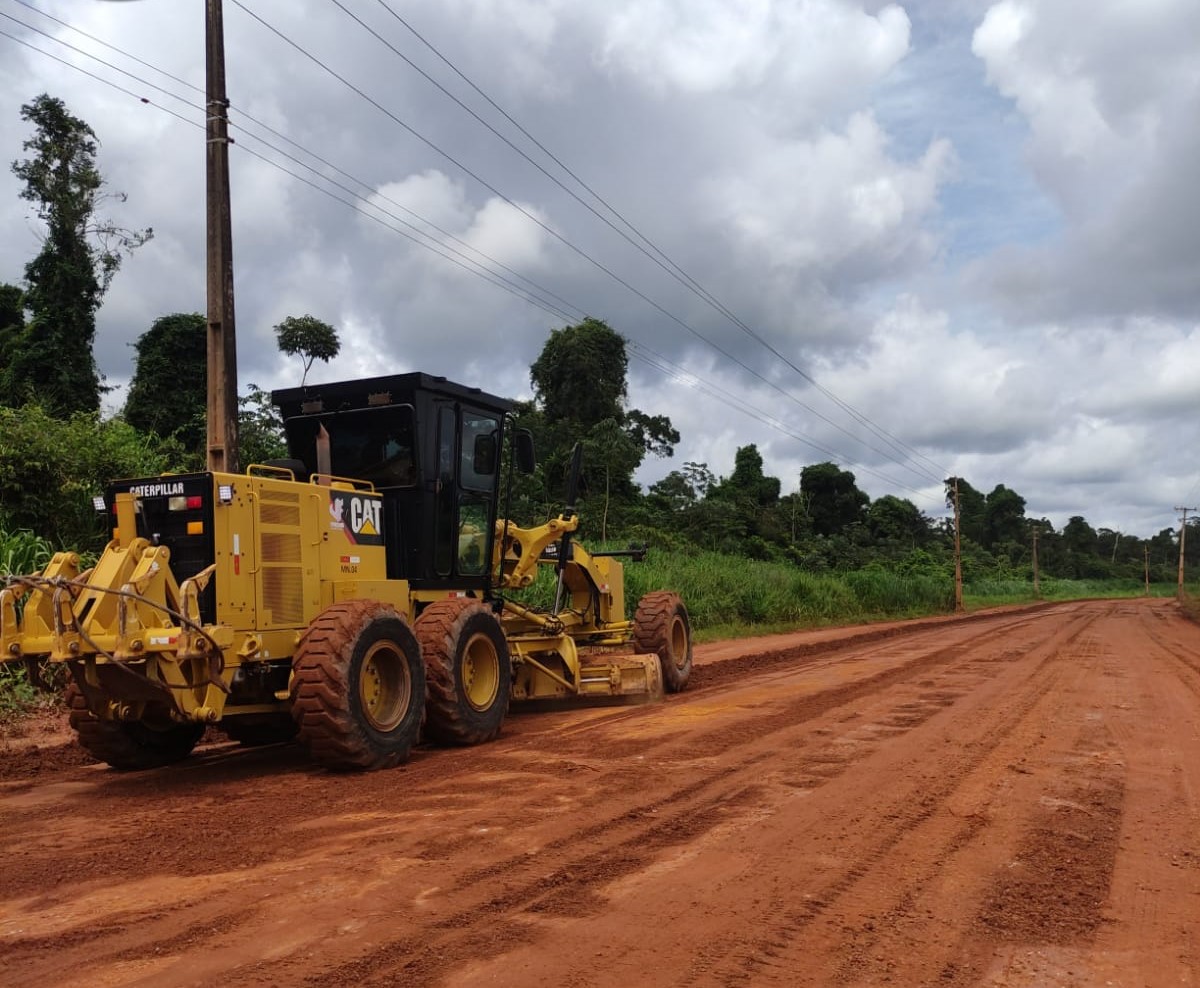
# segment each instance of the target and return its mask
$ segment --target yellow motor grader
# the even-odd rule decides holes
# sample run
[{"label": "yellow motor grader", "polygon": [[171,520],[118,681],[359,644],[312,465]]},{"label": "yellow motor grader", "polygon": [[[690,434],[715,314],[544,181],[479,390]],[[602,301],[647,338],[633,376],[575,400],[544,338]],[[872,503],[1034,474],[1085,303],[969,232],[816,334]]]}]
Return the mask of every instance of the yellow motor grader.
[{"label": "yellow motor grader", "polygon": [[[113,523],[112,539],[93,568],[81,572],[78,554],[58,552],[40,574],[6,578],[0,597],[0,660],[66,664],[70,719],[84,748],[117,769],[145,769],[184,759],[212,723],[246,746],[297,738],[319,763],[334,768],[376,769],[403,763],[420,735],[443,744],[476,744],[497,736],[511,701],[657,697],[686,687],[693,657],[687,608],[676,594],[663,590],[643,596],[632,621],[626,620],[621,557],[637,551],[590,553],[571,537],[580,523],[573,504],[579,457],[573,460],[566,510],[540,527],[520,528],[500,515],[504,450],[510,492],[513,466],[532,470],[532,441],[511,428],[510,401],[430,375],[416,373],[280,390],[272,396],[282,413],[291,458],[249,467],[245,473],[198,473],[114,482],[96,505]],[[512,598],[533,583],[540,566],[554,569],[555,606],[540,608]]]}]

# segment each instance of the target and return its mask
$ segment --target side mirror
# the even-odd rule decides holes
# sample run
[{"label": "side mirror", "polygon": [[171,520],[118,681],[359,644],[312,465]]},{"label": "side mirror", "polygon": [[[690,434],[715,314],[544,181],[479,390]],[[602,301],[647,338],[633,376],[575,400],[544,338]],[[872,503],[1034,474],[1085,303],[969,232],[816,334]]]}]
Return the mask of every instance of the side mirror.
[{"label": "side mirror", "polygon": [[472,470],[478,476],[489,476],[495,473],[496,469],[497,452],[495,434],[480,434],[475,437],[472,458]]},{"label": "side mirror", "polygon": [[517,468],[524,474],[533,474],[536,464],[532,433],[526,429],[516,431],[514,438],[514,455]]}]

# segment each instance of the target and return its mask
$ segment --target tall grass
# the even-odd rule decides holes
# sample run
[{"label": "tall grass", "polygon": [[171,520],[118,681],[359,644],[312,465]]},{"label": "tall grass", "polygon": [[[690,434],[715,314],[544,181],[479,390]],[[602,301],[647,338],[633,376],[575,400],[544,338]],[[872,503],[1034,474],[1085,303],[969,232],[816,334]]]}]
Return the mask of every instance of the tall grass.
[{"label": "tall grass", "polygon": [[[1125,598],[1142,596],[1146,593],[1143,581],[1124,579],[1105,580],[1073,579],[1059,579],[1050,577],[1040,580],[1040,599],[1051,601],[1074,600],[1092,598]],[[1027,602],[1035,599],[1032,582],[1016,579],[977,579],[964,589],[965,601],[982,606]],[[1175,584],[1151,583],[1150,595],[1158,597],[1175,596]]]},{"label": "tall grass", "polygon": [[[631,616],[641,595],[656,589],[675,589],[685,601],[699,639],[709,639],[749,633],[950,613],[954,606],[953,575],[935,569],[907,575],[875,567],[853,572],[812,573],[787,563],[757,561],[712,552],[651,550],[643,563],[626,562],[624,568],[627,615]],[[1138,581],[1061,580],[1048,578],[1041,581],[1041,600],[1141,596],[1144,586]],[[979,579],[965,586],[964,599],[968,610],[1005,604],[1035,602],[1032,583],[1022,579]],[[554,568],[542,567],[536,585],[518,596],[538,606],[550,607],[554,594]],[[1152,585],[1152,592],[1161,595],[1174,594],[1174,586]]]},{"label": "tall grass", "polygon": [[[0,578],[12,574],[30,574],[42,570],[54,553],[54,548],[50,542],[26,530],[8,532],[0,528]],[[23,666],[0,664],[0,729],[18,721],[35,709],[53,704],[53,700],[35,689],[29,678],[27,671]]]},{"label": "tall grass", "polygon": [[[686,603],[694,627],[705,639],[749,629],[760,630],[859,622],[878,618],[912,616],[953,609],[953,588],[948,576],[902,575],[877,568],[846,574],[813,574],[786,563],[763,562],[711,552],[651,551],[643,562],[626,562],[624,568],[626,607],[631,616],[641,595],[653,590],[670,589],[679,593]],[[550,606],[554,595],[554,568],[542,567],[537,583],[520,597],[541,606]]]},{"label": "tall grass", "polygon": [[19,530],[10,532],[0,529],[0,576],[12,574],[28,574],[41,570],[55,553],[51,543],[27,530]]}]

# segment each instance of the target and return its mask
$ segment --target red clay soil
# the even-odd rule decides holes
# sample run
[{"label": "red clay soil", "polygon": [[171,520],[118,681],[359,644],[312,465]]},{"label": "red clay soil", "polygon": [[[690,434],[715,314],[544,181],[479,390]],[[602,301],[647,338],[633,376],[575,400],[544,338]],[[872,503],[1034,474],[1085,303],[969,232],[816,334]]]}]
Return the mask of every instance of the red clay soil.
[{"label": "red clay soil", "polygon": [[367,775],[332,774],[312,767],[294,745],[252,750],[210,741],[180,766],[130,775],[87,763],[56,734],[7,741],[0,753],[0,985],[17,986],[599,986],[1180,986],[1200,983],[1200,628],[1183,619],[1172,601],[1081,602],[959,620],[803,634],[698,648],[693,688],[660,704],[511,715],[498,741],[470,749],[419,748],[406,767]]}]

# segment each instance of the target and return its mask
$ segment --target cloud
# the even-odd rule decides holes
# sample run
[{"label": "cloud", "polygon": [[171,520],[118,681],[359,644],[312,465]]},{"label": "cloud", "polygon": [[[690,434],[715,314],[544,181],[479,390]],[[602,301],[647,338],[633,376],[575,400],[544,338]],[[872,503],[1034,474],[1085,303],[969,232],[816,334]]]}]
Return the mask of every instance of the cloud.
[{"label": "cloud", "polygon": [[616,5],[604,29],[600,60],[614,71],[626,71],[660,94],[671,91],[693,96],[728,93],[747,98],[767,94],[766,100],[755,100],[760,111],[765,105],[788,121],[813,123],[832,110],[852,105],[895,66],[908,50],[910,21],[902,8],[890,3],[873,15],[854,5],[824,0],[784,3],[761,0],[733,4],[712,0],[638,0]]},{"label": "cloud", "polygon": [[1200,200],[1192,173],[1200,144],[1200,52],[1193,40],[1200,35],[1200,7],[1184,0],[1135,5],[1117,2],[1034,4],[1020,0],[1005,0],[992,6],[974,34],[972,50],[985,63],[988,81],[1010,100],[1029,125],[1026,155],[1038,180],[1071,222],[1059,238],[1037,247],[1003,252],[976,272],[980,282],[996,291],[1007,309],[1017,314],[1063,319],[1187,314],[1200,302],[1200,286],[1193,275],[1200,262]]},{"label": "cloud", "polygon": [[[1147,3],[938,0],[903,6],[874,0],[623,0],[601,5],[542,0],[415,2],[396,10],[636,227],[636,234],[549,159],[381,7],[354,8],[363,20],[581,195],[593,214],[333,6],[256,0],[253,11],[296,43],[294,48],[238,7],[226,7],[229,86],[236,141],[231,154],[240,379],[271,387],[295,383],[299,370],[276,350],[270,328],[286,315],[309,312],[339,327],[344,351],[317,379],[425,370],[504,394],[528,394],[528,370],[551,328],[587,312],[697,376],[688,386],[634,359],[632,404],[671,417],[684,435],[675,460],[647,465],[646,481],[691,458],[728,474],[736,447],[755,441],[786,491],[803,465],[829,457],[794,437],[807,436],[846,459],[873,496],[896,492],[937,513],[942,499],[937,481],[823,395],[684,283],[693,279],[762,339],[905,443],[985,489],[1003,482],[1029,499],[1030,511],[1157,531],[1193,481],[1176,449],[1196,444],[1188,383],[1196,377],[1200,204],[1192,175],[1200,155],[1200,7],[1186,0]],[[61,49],[63,58],[179,112],[190,124],[0,37],[0,162],[21,156],[19,106],[44,90],[62,96],[101,136],[100,170],[130,201],[108,212],[125,226],[154,226],[157,237],[124,264],[98,316],[96,357],[112,384],[129,377],[133,342],[160,314],[204,308],[203,112],[149,88],[154,81],[198,104],[203,77],[201,8],[183,17],[172,3],[117,4],[38,0],[40,8],[164,69],[183,84],[133,64],[23,7],[19,17],[148,79],[138,83]],[[354,192],[420,227],[392,198],[541,286],[561,313],[544,312],[367,219]],[[12,175],[0,169],[0,281],[17,281],[38,243]],[[505,196],[571,242],[569,247],[528,219]],[[322,71],[305,53],[317,57],[368,98]]]},{"label": "cloud", "polygon": [[952,160],[951,148],[945,140],[932,143],[918,162],[906,164],[889,157],[886,134],[869,113],[853,115],[842,132],[825,130],[810,140],[782,142],[763,147],[738,171],[709,183],[715,211],[736,234],[736,244],[767,270],[806,271],[832,282],[853,286],[898,269],[903,263],[926,264],[936,247],[923,222],[936,207],[938,187]]}]

